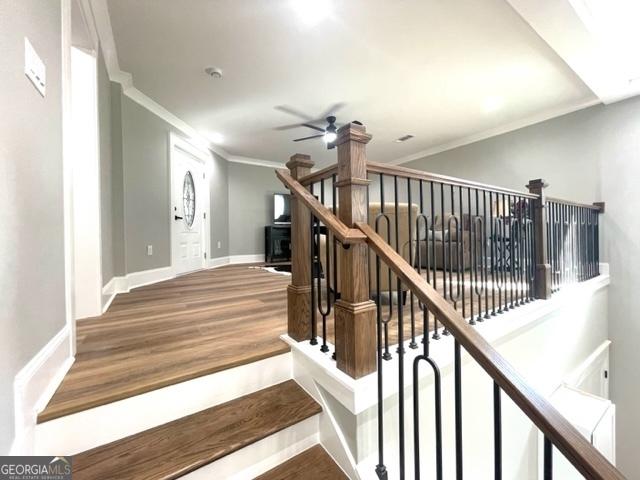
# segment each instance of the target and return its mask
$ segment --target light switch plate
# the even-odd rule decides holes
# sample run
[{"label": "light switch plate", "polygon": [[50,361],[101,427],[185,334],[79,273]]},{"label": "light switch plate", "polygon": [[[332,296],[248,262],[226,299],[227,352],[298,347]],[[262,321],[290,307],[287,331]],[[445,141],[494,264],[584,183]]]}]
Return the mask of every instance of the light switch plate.
[{"label": "light switch plate", "polygon": [[25,37],[25,62],[24,66],[25,70],[25,75],[29,78],[40,94],[44,97],[46,90],[46,68],[44,64],[29,41],[27,37]]},{"label": "light switch plate", "polygon": [[151,245],[147,245],[147,254],[148,256],[152,256],[153,254],[153,246]]}]

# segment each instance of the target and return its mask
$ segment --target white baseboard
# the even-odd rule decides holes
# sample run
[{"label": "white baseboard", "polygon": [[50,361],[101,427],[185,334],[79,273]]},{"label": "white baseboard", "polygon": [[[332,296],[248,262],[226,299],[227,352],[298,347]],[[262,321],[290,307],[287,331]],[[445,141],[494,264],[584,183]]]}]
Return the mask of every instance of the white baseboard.
[{"label": "white baseboard", "polygon": [[[102,310],[103,314],[108,308],[115,297],[119,293],[126,293],[135,288],[156,283],[177,277],[171,266],[131,273],[124,276],[113,277],[102,289],[103,301]],[[211,269],[230,264],[257,263],[264,262],[264,254],[252,254],[248,255],[237,255],[214,258],[207,260],[206,268]]]},{"label": "white baseboard", "polygon": [[265,262],[265,254],[250,254],[248,255],[233,255],[229,257],[231,264],[254,263]]},{"label": "white baseboard", "polygon": [[246,255],[234,255],[222,257],[214,258],[210,259],[208,262],[207,268],[216,268],[224,265],[233,264],[256,263],[265,262],[265,254],[248,254]]},{"label": "white baseboard", "polygon": [[35,455],[72,455],[134,434],[220,404],[285,381],[292,378],[291,352],[283,354],[207,375],[62,417],[38,424],[35,433]]},{"label": "white baseboard", "polygon": [[75,359],[71,355],[69,329],[66,325],[19,371],[14,380],[14,396],[15,438],[10,453],[12,455],[31,455],[34,448],[34,439],[37,415],[48,403]]},{"label": "white baseboard", "polygon": [[230,264],[230,257],[228,256],[223,256],[225,257],[212,258],[208,260],[208,263],[207,268],[209,269],[218,268],[218,267]]},{"label": "white baseboard", "polygon": [[102,288],[103,300],[102,310],[103,314],[107,310],[113,300],[118,293],[126,293],[135,288],[156,283],[174,278],[175,274],[172,267],[160,267],[162,268],[153,269],[137,272],[133,272],[123,276],[114,277]]}]

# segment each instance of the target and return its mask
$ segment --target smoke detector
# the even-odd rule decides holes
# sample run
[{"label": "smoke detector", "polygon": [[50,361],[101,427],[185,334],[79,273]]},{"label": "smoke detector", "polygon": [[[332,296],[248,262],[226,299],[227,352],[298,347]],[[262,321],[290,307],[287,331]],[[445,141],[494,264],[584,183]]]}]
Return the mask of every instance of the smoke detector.
[{"label": "smoke detector", "polygon": [[222,71],[220,68],[214,67],[208,67],[204,70],[207,75],[208,75],[213,78],[216,79],[222,78]]}]

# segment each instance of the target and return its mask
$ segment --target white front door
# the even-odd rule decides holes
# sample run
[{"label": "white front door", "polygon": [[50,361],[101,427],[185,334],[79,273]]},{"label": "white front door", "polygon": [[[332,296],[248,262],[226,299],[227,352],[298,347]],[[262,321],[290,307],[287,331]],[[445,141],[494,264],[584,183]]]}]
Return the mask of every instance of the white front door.
[{"label": "white front door", "polygon": [[208,200],[205,196],[204,179],[204,165],[197,159],[177,146],[173,146],[172,159],[172,198],[171,213],[172,235],[172,265],[176,274],[184,273],[203,268],[205,251],[203,238],[206,206]]}]

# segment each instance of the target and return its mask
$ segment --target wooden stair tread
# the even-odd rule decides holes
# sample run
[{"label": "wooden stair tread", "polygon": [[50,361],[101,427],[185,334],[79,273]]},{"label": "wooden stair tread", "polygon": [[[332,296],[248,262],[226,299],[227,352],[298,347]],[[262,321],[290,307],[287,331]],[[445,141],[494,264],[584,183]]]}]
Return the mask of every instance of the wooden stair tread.
[{"label": "wooden stair tread", "polygon": [[174,479],[321,412],[321,408],[293,379],[168,423],[73,456],[73,480],[94,479]]},{"label": "wooden stair tread", "polygon": [[256,478],[255,480],[289,480],[302,479],[325,480],[348,480],[348,478],[324,449],[321,445],[316,445],[272,469]]}]

